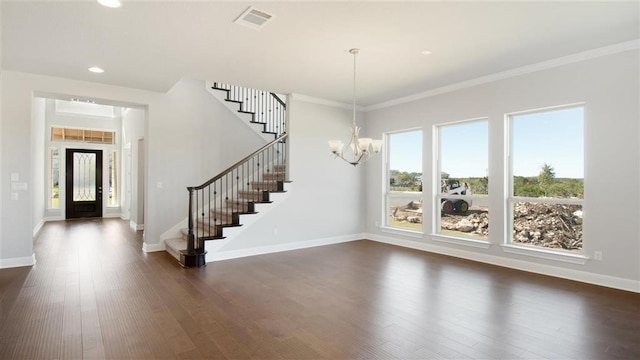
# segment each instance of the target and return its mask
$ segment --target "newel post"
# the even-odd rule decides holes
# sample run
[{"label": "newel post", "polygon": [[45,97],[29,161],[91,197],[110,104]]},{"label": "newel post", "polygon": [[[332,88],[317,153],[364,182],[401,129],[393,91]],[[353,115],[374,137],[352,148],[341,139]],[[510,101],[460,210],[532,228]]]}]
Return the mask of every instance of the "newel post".
[{"label": "newel post", "polygon": [[194,253],[195,241],[195,237],[193,231],[193,196],[194,188],[187,188],[189,193],[188,208],[189,208],[188,215],[188,233],[187,250],[190,254]]},{"label": "newel post", "polygon": [[180,255],[180,265],[184,267],[199,267],[206,266],[205,257],[206,252],[203,247],[196,249],[195,246],[195,240],[193,218],[194,209],[193,208],[193,196],[194,188],[188,187],[187,189],[189,193],[188,209],[188,228],[187,249],[182,251]]}]

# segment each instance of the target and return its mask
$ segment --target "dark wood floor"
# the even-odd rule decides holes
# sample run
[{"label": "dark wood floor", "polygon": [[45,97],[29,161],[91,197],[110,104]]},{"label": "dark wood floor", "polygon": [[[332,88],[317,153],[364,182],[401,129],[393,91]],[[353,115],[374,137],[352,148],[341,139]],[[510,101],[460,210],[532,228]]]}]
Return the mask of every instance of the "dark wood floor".
[{"label": "dark wood floor", "polygon": [[166,253],[144,254],[141,250],[141,235],[130,231],[126,222],[112,219],[47,223],[34,245],[38,263],[32,268],[0,269],[0,359],[97,358],[334,359],[518,359],[591,359],[640,358],[640,295],[536,275],[365,241],[213,263],[202,269],[183,269]]}]

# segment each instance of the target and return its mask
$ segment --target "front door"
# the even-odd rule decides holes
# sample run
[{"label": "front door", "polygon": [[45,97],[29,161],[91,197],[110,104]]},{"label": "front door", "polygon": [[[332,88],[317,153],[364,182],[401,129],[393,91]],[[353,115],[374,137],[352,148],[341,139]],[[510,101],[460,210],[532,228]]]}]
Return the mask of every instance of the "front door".
[{"label": "front door", "polygon": [[94,150],[66,149],[66,218],[97,217],[102,217],[102,150]]}]

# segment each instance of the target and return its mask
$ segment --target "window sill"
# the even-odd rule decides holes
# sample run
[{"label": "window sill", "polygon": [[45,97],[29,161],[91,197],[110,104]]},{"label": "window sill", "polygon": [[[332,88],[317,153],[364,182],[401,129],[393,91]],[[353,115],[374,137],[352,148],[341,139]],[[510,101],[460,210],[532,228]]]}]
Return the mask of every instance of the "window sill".
[{"label": "window sill", "polygon": [[385,226],[381,226],[380,229],[382,232],[387,233],[417,238],[423,238],[424,234],[423,232],[419,231],[404,229],[392,227]]},{"label": "window sill", "polygon": [[568,253],[557,251],[521,246],[510,244],[503,244],[502,247],[504,252],[509,253],[540,258],[550,260],[582,265],[586,264],[590,258],[584,255]]},{"label": "window sill", "polygon": [[431,234],[432,240],[442,242],[459,245],[467,246],[477,248],[487,249],[492,245],[489,241],[458,237],[448,236],[440,234]]}]

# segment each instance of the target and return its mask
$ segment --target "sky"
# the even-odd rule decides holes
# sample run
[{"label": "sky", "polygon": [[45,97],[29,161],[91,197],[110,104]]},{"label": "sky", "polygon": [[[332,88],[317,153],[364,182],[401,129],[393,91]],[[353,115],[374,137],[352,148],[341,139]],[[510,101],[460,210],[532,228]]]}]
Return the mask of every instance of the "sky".
[{"label": "sky", "polygon": [[[537,176],[545,163],[553,167],[558,178],[584,178],[583,107],[575,107],[513,116],[513,171],[515,176]],[[480,120],[440,126],[440,136],[441,170],[450,174],[451,178],[470,177],[483,177],[488,175],[488,121]],[[422,130],[389,134],[390,158],[390,168],[394,170],[413,172],[422,172]]]}]

